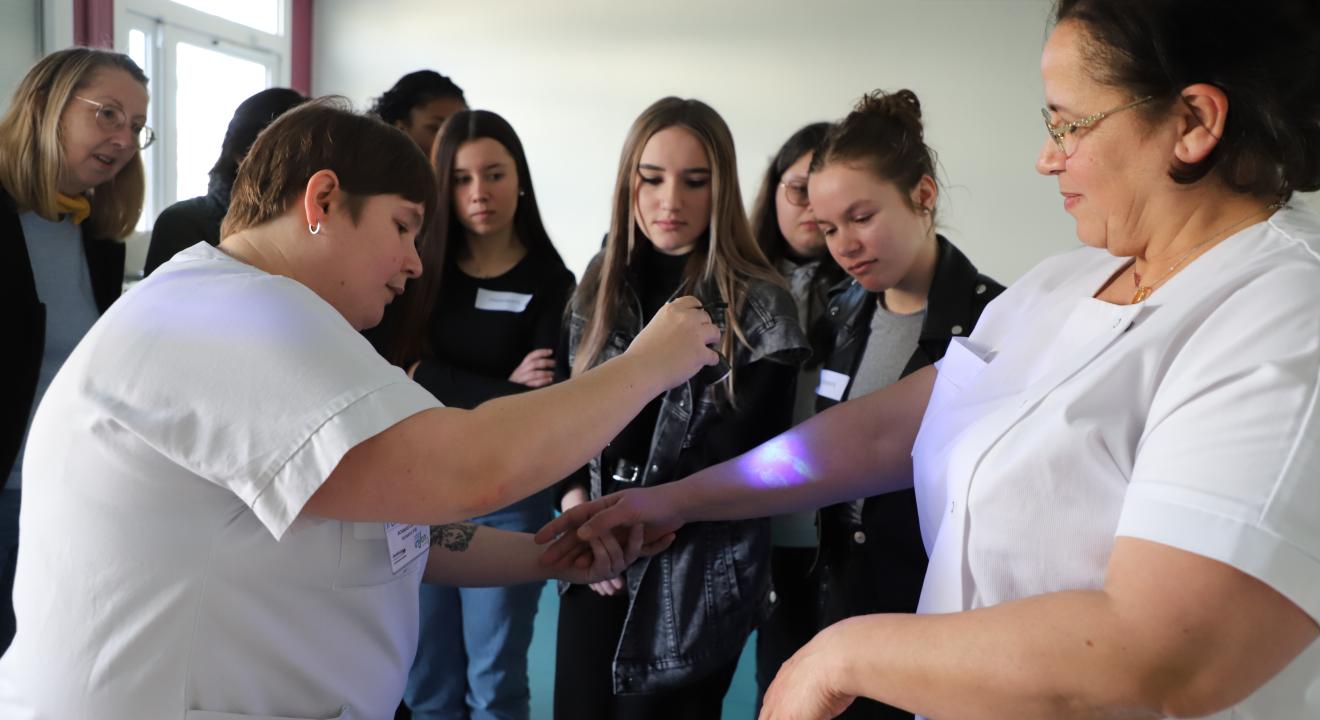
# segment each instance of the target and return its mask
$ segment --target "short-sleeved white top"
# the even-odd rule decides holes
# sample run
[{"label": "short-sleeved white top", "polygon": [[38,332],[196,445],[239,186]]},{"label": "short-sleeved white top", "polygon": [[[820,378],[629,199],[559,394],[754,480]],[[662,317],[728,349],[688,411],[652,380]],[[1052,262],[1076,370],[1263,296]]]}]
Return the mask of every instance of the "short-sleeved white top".
[{"label": "short-sleeved white top", "polygon": [[19,628],[13,644],[0,662],[0,718],[180,719],[393,717],[418,640],[417,592],[424,560],[392,572],[382,525],[298,517],[303,506],[350,448],[409,416],[439,403],[379,356],[339,313],[302,284],[248,266],[203,243],[181,253],[117,301],[84,338],[53,381],[35,416],[28,443],[14,602]]},{"label": "short-sleeved white top", "polygon": [[[913,453],[917,497],[923,535],[931,558],[919,612],[938,613],[978,608],[1048,592],[1101,587],[1115,536],[1143,538],[1222,561],[1268,584],[1320,620],[1320,429],[1316,411],[1320,366],[1320,216],[1288,208],[1210,249],[1140,305],[1115,306],[1092,297],[1126,261],[1100,250],[1082,249],[1057,256],[1033,269],[987,308],[969,339],[955,339],[943,360]],[[1320,643],[1316,643],[1266,686],[1220,718],[1320,718]]]}]

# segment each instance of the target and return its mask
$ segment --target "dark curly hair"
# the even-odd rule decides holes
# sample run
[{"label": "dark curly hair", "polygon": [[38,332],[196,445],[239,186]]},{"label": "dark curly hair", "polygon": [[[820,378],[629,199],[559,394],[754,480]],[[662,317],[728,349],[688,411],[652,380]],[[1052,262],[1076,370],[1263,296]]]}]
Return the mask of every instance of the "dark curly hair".
[{"label": "dark curly hair", "polygon": [[443,98],[455,98],[467,104],[462,89],[448,77],[432,70],[419,70],[405,75],[381,96],[375,99],[369,112],[389,124],[407,120],[412,109],[431,101]]},{"label": "dark curly hair", "polygon": [[1236,192],[1287,200],[1294,192],[1320,190],[1320,3],[1315,0],[1266,0],[1258,3],[1241,0],[1058,0],[1054,15],[1055,23],[1078,22],[1088,39],[1082,53],[1092,63],[1094,80],[1137,96],[1155,98],[1140,109],[1149,120],[1168,112],[1180,99],[1180,90],[1198,82],[1214,85],[1228,95],[1229,111],[1222,137],[1210,156],[1193,165],[1175,161],[1168,174],[1178,184],[1192,184],[1214,173]]}]

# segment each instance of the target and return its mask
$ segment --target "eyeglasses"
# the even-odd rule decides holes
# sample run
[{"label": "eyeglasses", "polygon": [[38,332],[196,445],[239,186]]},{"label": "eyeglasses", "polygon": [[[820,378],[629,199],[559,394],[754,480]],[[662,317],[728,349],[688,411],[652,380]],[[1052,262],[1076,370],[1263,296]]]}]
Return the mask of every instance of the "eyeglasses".
[{"label": "eyeglasses", "polygon": [[1090,115],[1073,121],[1056,124],[1051,122],[1051,112],[1047,109],[1041,108],[1047,132],[1061,152],[1067,157],[1071,157],[1076,151],[1079,138],[1076,133],[1078,129],[1090,127],[1109,116],[1125,110],[1133,108],[1152,100],[1154,96],[1147,96],[1112,109]]},{"label": "eyeglasses", "polygon": [[807,206],[809,202],[807,187],[805,184],[782,182],[779,184],[784,188],[786,200],[791,204],[798,207],[803,207]]},{"label": "eyeglasses", "polygon": [[[96,107],[95,115],[98,127],[107,132],[118,132],[129,126],[129,119],[123,110],[116,106],[98,102],[81,96],[73,95],[74,98]],[[149,147],[154,141],[156,137],[153,129],[144,125],[130,129],[136,146],[140,150]]]}]

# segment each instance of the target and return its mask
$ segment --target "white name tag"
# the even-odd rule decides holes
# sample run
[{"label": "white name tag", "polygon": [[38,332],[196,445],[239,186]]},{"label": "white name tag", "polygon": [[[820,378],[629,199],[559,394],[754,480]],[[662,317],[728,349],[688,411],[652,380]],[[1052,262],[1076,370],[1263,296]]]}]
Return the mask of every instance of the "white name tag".
[{"label": "white name tag", "polygon": [[850,376],[827,369],[822,369],[818,386],[816,390],[817,395],[836,401],[841,401],[850,381]]},{"label": "white name tag", "polygon": [[476,309],[494,311],[520,313],[524,311],[533,297],[531,294],[525,294],[509,292],[494,291],[478,288],[475,304]]},{"label": "white name tag", "polygon": [[397,574],[409,564],[418,558],[427,554],[430,537],[430,528],[426,525],[417,525],[393,523],[385,523],[384,528],[389,552],[392,571]]}]

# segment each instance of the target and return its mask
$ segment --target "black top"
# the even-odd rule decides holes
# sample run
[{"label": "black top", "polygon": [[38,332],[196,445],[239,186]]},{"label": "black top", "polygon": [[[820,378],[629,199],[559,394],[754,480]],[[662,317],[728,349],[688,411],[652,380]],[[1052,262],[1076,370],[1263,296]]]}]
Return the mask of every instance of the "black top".
[{"label": "black top", "polygon": [[[791,388],[798,371],[796,366],[762,358],[738,369],[735,378],[735,393],[739,400],[737,408],[726,406],[696,441],[681,450],[672,477],[680,478],[736,456],[785,430],[791,425],[792,396],[785,388]],[[669,256],[658,251],[649,242],[642,243],[630,269],[629,278],[635,289],[641,305],[643,324],[648,323],[665,303],[679,291],[688,256]],[[635,465],[646,463],[651,453],[653,438],[663,399],[663,394],[651,400],[606,448],[606,480],[615,469],[609,465],[616,459],[623,459]],[[574,484],[586,482],[587,473],[580,471],[568,481]],[[699,382],[700,375],[689,382]]]},{"label": "black top", "polygon": [[[683,272],[688,260],[688,255],[670,256],[657,251],[650,242],[640,242],[638,251],[630,269],[630,279],[634,284],[641,306],[643,324],[649,323],[662,306],[674,296],[682,282]],[[657,396],[650,401],[618,435],[609,445],[616,456],[637,464],[646,463],[663,396]]]},{"label": "black top", "polygon": [[219,243],[220,227],[228,208],[230,187],[213,177],[207,195],[177,202],[162,211],[155,221],[143,271],[144,277],[169,260],[178,252],[204,241],[215,247]]},{"label": "black top", "polygon": [[442,273],[440,296],[426,324],[427,350],[414,379],[447,406],[470,409],[489,399],[530,389],[507,379],[532,350],[546,348],[557,350],[565,307],[576,283],[573,275],[553,252],[532,250],[508,272],[494,278],[478,279],[465,274],[454,261],[447,263]]},{"label": "black top", "polygon": [[[10,335],[6,354],[12,362],[10,373],[0,385],[0,488],[4,485],[17,458],[28,423],[43,360],[46,324],[46,307],[38,295],[34,274],[17,208],[7,191],[0,186],[0,306],[16,314],[17,323]],[[94,299],[99,310],[104,312],[120,294],[124,275],[125,246],[116,240],[91,238],[88,233],[89,225],[84,223],[82,229],[84,255],[87,261]]]}]

